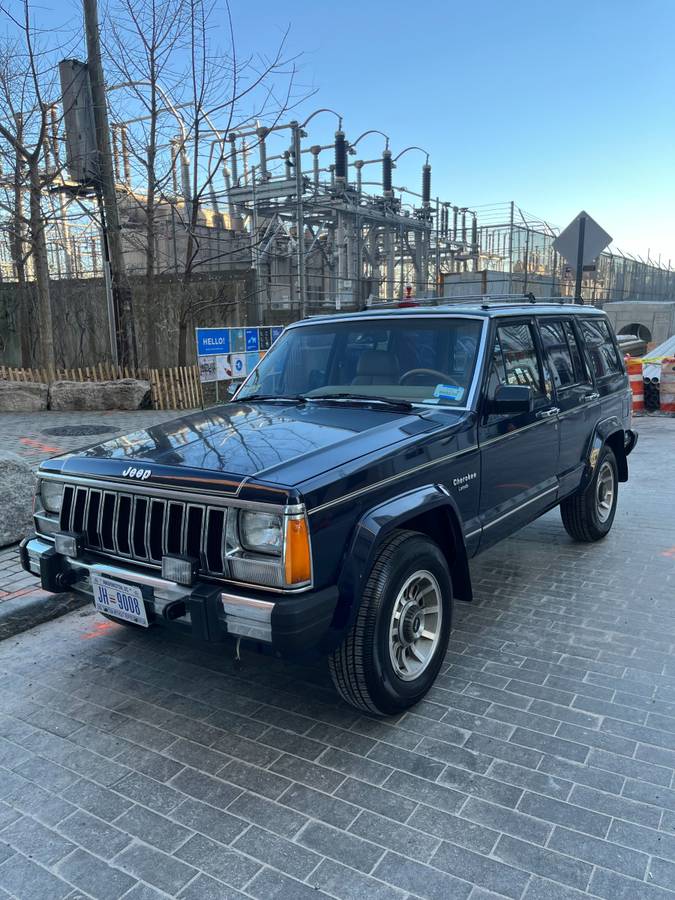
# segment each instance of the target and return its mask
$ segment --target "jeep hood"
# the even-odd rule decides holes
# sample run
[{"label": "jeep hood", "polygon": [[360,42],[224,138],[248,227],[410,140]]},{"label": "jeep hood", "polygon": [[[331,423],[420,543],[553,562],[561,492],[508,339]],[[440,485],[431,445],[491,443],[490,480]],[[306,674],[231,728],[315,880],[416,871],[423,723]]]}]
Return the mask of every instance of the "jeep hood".
[{"label": "jeep hood", "polygon": [[441,413],[434,409],[411,412],[357,406],[283,403],[230,403],[149,427],[46,462],[41,467],[43,471],[58,471],[64,474],[132,480],[143,479],[144,483],[217,490],[236,494],[245,481],[254,480],[265,484],[291,487],[351,461],[436,429],[443,422],[446,426],[462,415],[448,410]]}]

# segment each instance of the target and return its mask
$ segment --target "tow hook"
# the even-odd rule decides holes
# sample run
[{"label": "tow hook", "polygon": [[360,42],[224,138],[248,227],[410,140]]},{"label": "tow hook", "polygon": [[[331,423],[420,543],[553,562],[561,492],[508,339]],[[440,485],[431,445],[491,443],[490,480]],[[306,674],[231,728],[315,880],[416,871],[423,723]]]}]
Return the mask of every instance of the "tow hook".
[{"label": "tow hook", "polygon": [[55,576],[55,584],[59,591],[69,591],[72,586],[78,579],[78,575],[72,570],[59,571]]}]

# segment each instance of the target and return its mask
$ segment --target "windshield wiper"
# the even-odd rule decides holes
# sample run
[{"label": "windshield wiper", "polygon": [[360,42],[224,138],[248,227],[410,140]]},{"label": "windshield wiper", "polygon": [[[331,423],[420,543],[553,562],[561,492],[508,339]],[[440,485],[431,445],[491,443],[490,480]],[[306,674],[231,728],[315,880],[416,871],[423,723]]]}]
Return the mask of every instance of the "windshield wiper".
[{"label": "windshield wiper", "polygon": [[342,392],[323,394],[312,396],[300,394],[286,396],[269,394],[254,394],[238,399],[238,403],[251,401],[260,402],[312,403],[329,402],[355,402],[359,404],[370,404],[385,405],[391,408],[401,410],[411,411],[414,407],[412,403],[403,399],[395,399],[379,396],[373,396],[365,394]]},{"label": "windshield wiper", "polygon": [[309,399],[301,394],[285,396],[281,395],[267,394],[252,394],[245,397],[239,398],[238,397],[237,402],[246,402],[251,401],[262,402],[288,402],[293,403],[304,402]]},{"label": "windshield wiper", "polygon": [[403,399],[395,399],[379,396],[373,396],[365,394],[343,392],[323,394],[315,396],[303,398],[309,402],[338,401],[354,401],[358,403],[367,403],[385,405],[391,408],[406,410],[411,410],[414,408],[412,403]]}]

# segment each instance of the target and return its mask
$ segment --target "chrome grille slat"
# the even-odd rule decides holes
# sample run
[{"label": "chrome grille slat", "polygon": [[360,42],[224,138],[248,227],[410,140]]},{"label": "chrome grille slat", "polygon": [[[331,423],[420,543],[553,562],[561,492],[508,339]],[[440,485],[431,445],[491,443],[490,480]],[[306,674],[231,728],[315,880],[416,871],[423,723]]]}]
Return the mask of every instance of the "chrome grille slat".
[{"label": "chrome grille slat", "polygon": [[84,510],[86,503],[88,492],[86,488],[78,488],[75,492],[71,520],[71,531],[81,531],[85,521]]},{"label": "chrome grille slat", "polygon": [[110,552],[117,553],[114,529],[115,511],[117,504],[117,493],[110,491],[104,491],[101,500],[101,526],[99,534],[101,541],[101,549]]},{"label": "chrome grille slat", "polygon": [[120,498],[119,494],[115,493],[113,506],[111,527],[112,531],[112,541],[115,554],[119,556],[119,545],[117,535],[117,527],[119,511],[119,506]]},{"label": "chrome grille slat", "polygon": [[[87,535],[87,539],[97,547],[100,543],[100,529],[99,525],[101,510],[101,491],[97,490],[90,490],[87,505],[84,530]],[[91,522],[91,518],[95,518],[95,522]],[[94,511],[95,516],[91,516]],[[91,532],[94,533],[93,538]]]},{"label": "chrome grille slat", "polygon": [[165,523],[167,516],[167,504],[165,500],[156,498],[151,498],[149,506],[147,531],[148,537],[148,542],[147,549],[150,559],[155,562],[160,561],[165,552],[165,546],[164,542],[165,532]]},{"label": "chrome grille slat", "polygon": [[162,532],[162,551],[164,555],[168,554],[168,544],[170,521],[170,504],[165,504],[164,518]]},{"label": "chrome grille slat", "polygon": [[[60,521],[61,530],[84,532],[86,548],[106,555],[134,561],[157,568],[162,556],[174,552],[186,555],[199,555],[199,567],[206,575],[227,576],[227,547],[228,517],[233,513],[226,507],[151,496],[142,496],[112,489],[67,485],[65,489],[70,499],[63,506]],[[138,532],[138,546],[135,538]]]},{"label": "chrome grille slat", "polygon": [[83,522],[83,526],[82,530],[86,533],[88,532],[89,514],[91,499],[93,492],[89,490],[86,497],[84,508]]},{"label": "chrome grille slat", "polygon": [[[145,520],[141,521],[141,516],[147,516],[147,498],[143,497],[134,497],[134,501],[132,511],[132,541],[131,548],[133,557],[144,561],[148,559],[146,547],[145,534]],[[141,554],[136,548],[136,534],[137,526],[139,526],[143,536],[143,553]],[[141,513],[138,507],[145,507],[145,513]]]},{"label": "chrome grille slat", "polygon": [[201,524],[200,551],[200,566],[208,572],[208,562],[206,558],[207,521],[208,516],[206,507],[202,509]]},{"label": "chrome grille slat", "polygon": [[[118,551],[119,555],[128,558],[133,555],[132,538],[133,506],[133,497],[125,493],[120,493],[118,497],[117,516],[115,526],[115,532]],[[127,550],[123,550],[120,535],[123,535]],[[122,518],[122,512],[123,506],[127,516],[126,524]]]}]

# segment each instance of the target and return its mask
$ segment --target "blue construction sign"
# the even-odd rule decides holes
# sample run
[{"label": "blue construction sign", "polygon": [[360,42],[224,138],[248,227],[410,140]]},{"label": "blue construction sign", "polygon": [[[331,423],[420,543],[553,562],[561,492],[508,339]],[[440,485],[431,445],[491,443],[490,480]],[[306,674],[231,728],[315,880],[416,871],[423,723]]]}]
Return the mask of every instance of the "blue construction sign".
[{"label": "blue construction sign", "polygon": [[201,382],[244,379],[255,367],[259,361],[283,332],[283,326],[258,326],[250,327],[196,328],[197,353]]},{"label": "blue construction sign", "polygon": [[227,328],[196,328],[197,354],[198,357],[202,356],[226,354],[230,352],[230,333],[231,329]]}]

